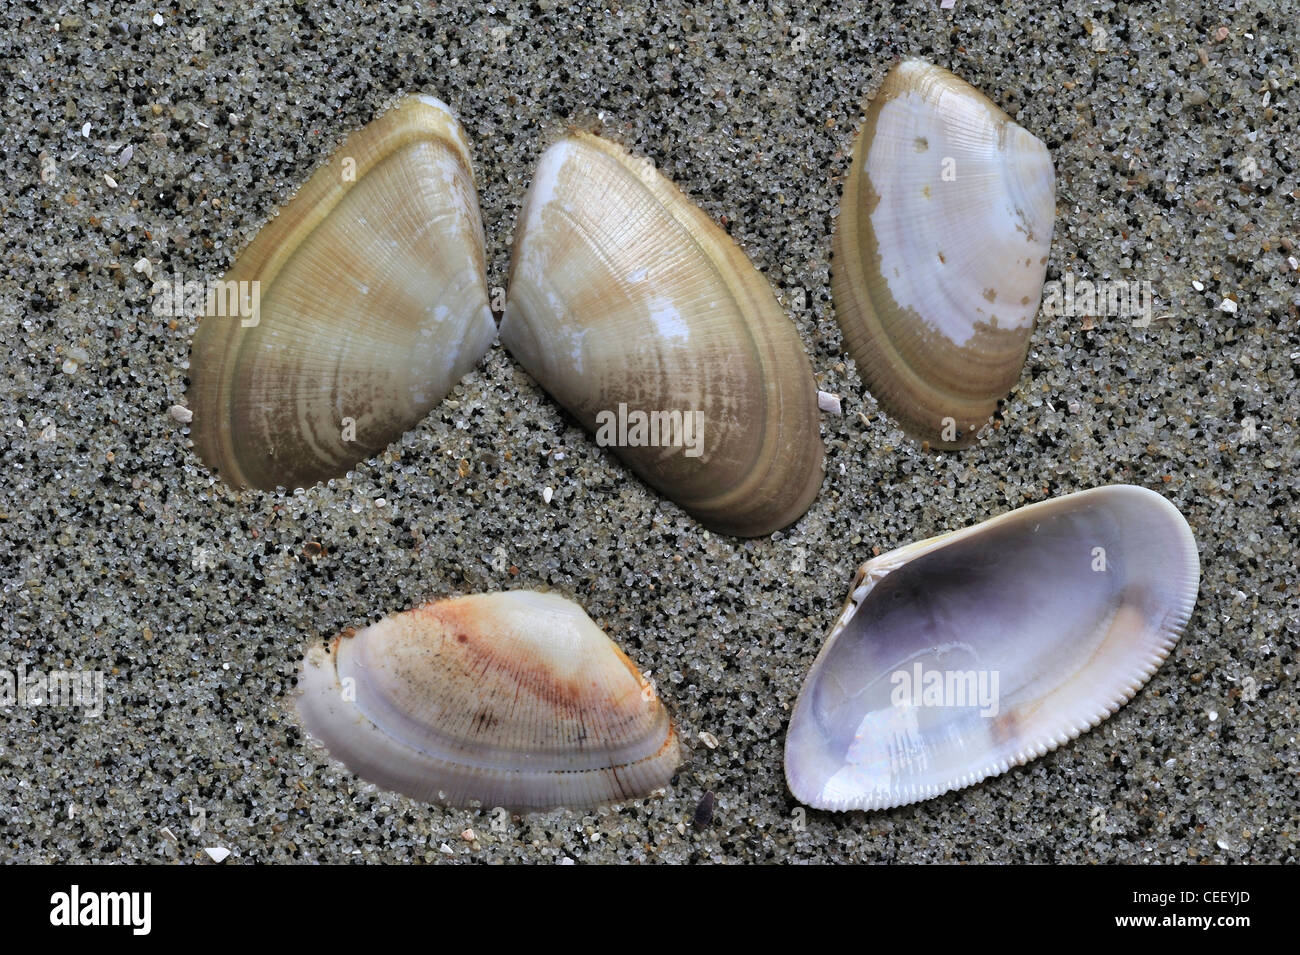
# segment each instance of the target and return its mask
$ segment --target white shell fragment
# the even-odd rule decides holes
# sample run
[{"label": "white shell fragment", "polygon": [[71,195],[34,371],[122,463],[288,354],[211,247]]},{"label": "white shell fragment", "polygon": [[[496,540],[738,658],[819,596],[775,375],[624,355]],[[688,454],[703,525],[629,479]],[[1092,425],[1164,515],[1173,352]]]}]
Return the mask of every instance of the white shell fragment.
[{"label": "white shell fragment", "polygon": [[487,295],[483,233],[470,157],[461,125],[445,104],[429,96],[410,96],[351,136],[243,251],[222,280],[207,289],[206,312],[194,336],[188,403],[195,413],[193,440],[202,459],[233,487],[304,487],[342,474],[414,427],[485,354],[495,333]]},{"label": "white shell fragment", "polygon": [[866,108],[866,120],[857,139],[833,242],[832,287],[837,320],[869,391],[904,431],[938,449],[967,447],[1019,379],[1042,293],[1055,216],[1055,175],[1047,147],[972,86],[947,71],[919,59],[906,59],[891,70]]},{"label": "white shell fragment", "polygon": [[357,633],[334,638],[328,653],[316,647],[304,659],[297,709],[308,732],[357,775],[380,786],[431,803],[535,809],[558,806],[580,807],[641,797],[667,784],[680,761],[679,740],[666,710],[632,662],[575,603],[551,594],[515,590],[444,600],[389,617]]},{"label": "white shell fragment", "polygon": [[519,220],[500,341],[539,384],[640,477],[714,531],[741,536],[765,536],[799,519],[821,488],[823,452],[812,370],[797,332],[767,282],[732,239],[650,164],[598,136],[574,133],[551,146],[541,158]]},{"label": "white shell fragment", "polygon": [[810,806],[829,810],[883,809],[920,801],[971,785],[1036,758],[1094,727],[1131,698],[1161,664],[1190,618],[1199,586],[1199,562],[1192,532],[1177,509],[1154,491],[1116,484],[1020,508],[964,530],[915,543],[873,559],[861,567],[848,600],[805,681],[789,725],[784,758],[791,793]]},{"label": "white shell fragment", "polygon": [[842,414],[842,407],[840,397],[835,394],[822,391],[818,391],[817,397],[819,409],[823,411],[836,415]]}]

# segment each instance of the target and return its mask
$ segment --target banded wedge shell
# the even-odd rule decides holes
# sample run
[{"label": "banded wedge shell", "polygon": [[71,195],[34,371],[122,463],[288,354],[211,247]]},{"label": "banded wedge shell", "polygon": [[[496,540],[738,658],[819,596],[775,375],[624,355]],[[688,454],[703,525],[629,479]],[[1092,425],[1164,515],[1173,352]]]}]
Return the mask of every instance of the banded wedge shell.
[{"label": "banded wedge shell", "polygon": [[893,68],[867,106],[865,123],[858,135],[833,242],[832,287],[837,320],[866,385],[884,409],[911,436],[943,450],[967,447],[1020,378],[1042,293],[1054,222],[1054,169],[1046,146],[970,85],[949,72],[918,59],[906,59]]},{"label": "banded wedge shell", "polygon": [[789,725],[785,755],[786,778],[793,795],[812,807],[835,810],[888,808],[928,799],[975,783],[1036,758],[1095,726],[1128,701],[1159,667],[1190,619],[1199,584],[1199,563],[1193,534],[1177,509],[1154,491],[1116,484],[1020,508],[970,528],[899,548],[862,565],[848,600],[804,684]]},{"label": "banded wedge shell", "polygon": [[394,615],[353,635],[335,638],[328,653],[317,646],[307,653],[299,682],[298,712],[308,732],[357,775],[379,786],[425,801],[460,807],[475,804],[526,809],[587,806],[644,796],[667,784],[680,761],[679,742],[667,712],[637,668],[575,603],[555,595],[524,590],[447,599]]},{"label": "banded wedge shell", "polygon": [[[522,211],[513,252],[507,304],[500,334],[503,345],[542,386],[646,482],[715,531],[741,536],[762,536],[798,520],[814,499],[823,477],[816,385],[799,337],[765,281],[737,245],[650,164],[597,136],[576,133],[554,144],[542,156]],[[670,440],[681,426],[684,440]]]},{"label": "banded wedge shell", "polygon": [[307,486],[340,475],[414,426],[488,350],[495,332],[487,298],[482,227],[465,133],[447,106],[432,97],[412,95],[350,137],[239,255],[208,304],[193,341],[190,396],[195,444],[203,460],[233,486],[263,488]]}]

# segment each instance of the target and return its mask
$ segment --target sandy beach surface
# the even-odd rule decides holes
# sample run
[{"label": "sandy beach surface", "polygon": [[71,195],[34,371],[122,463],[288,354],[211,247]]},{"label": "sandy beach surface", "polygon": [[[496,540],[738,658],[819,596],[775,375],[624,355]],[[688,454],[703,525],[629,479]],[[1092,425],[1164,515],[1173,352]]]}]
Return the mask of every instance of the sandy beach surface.
[{"label": "sandy beach surface", "polygon": [[[1300,831],[1296,692],[1300,270],[1300,45],[1294,3],[1051,3],[771,4],[583,3],[92,3],[5,5],[0,104],[0,670],[101,672],[103,709],[0,706],[0,861],[210,862],[204,848],[225,847],[235,862],[1295,862]],[[488,285],[505,286],[515,219],[539,153],[568,126],[599,131],[652,161],[734,237],[776,289],[810,356],[819,389],[840,396],[842,412],[822,415],[827,474],[819,498],[791,529],[755,541],[716,536],[635,479],[497,347],[416,430],[345,477],[299,492],[231,491],[204,467],[170,407],[185,404],[192,320],[155,316],[152,289],[159,276],[214,277],[339,143],[401,92],[432,92],[455,108],[470,138],[488,244]],[[1202,592],[1185,635],[1149,683],[1108,722],[1047,756],[973,788],[888,812],[832,814],[803,809],[785,787],[781,753],[791,707],[859,563],[882,551],[1059,494],[1119,481],[1159,490],[1187,516],[1201,550]],[[880,413],[846,354],[830,301],[830,242],[862,101],[902,55],[919,55],[959,73],[1050,146],[1057,173],[1057,217],[1048,277],[1150,283],[1154,320],[1040,315],[1024,371],[996,421],[967,452],[926,452]],[[446,810],[373,789],[307,743],[289,703],[306,646],[442,595],[512,588],[551,589],[576,599],[654,680],[686,743],[686,760],[665,795],[594,811],[559,810],[495,821],[491,810]],[[691,825],[704,793],[716,794],[711,825]]]}]

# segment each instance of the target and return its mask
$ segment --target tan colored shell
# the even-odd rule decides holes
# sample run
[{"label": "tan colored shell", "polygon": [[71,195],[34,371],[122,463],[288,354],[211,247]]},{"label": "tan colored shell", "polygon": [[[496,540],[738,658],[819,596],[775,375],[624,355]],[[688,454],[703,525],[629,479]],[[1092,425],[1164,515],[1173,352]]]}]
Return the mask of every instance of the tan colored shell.
[{"label": "tan colored shell", "polygon": [[1046,146],[968,84],[947,71],[917,59],[907,59],[892,69],[866,108],[866,120],[858,136],[834,238],[832,285],[837,320],[869,391],[908,434],[937,448],[954,449],[969,445],[1020,377],[1042,292],[1054,221],[1054,171]]},{"label": "tan colored shell", "polygon": [[351,636],[336,637],[328,654],[317,648],[307,654],[299,684],[298,711],[307,730],[355,773],[378,785],[428,802],[525,808],[592,805],[644,796],[668,783],[680,760],[679,742],[667,712],[637,668],[575,603],[553,594],[513,591],[443,600],[387,618]]},{"label": "tan colored shell", "polygon": [[823,475],[816,386],[798,335],[765,281],[737,245],[649,163],[598,137],[576,133],[551,146],[541,159],[519,220],[501,341],[527,371],[601,441],[601,426],[623,406],[627,413],[696,415],[702,437],[697,456],[685,454],[684,445],[631,446],[631,439],[611,448],[640,477],[713,530],[743,536],[765,535],[799,519],[817,494]]},{"label": "tan colored shell", "polygon": [[263,488],[304,486],[340,475],[414,426],[484,354],[495,335],[486,290],[483,235],[470,159],[461,126],[446,106],[432,97],[411,96],[353,135],[242,252],[223,280],[227,289],[259,290],[256,305],[237,312],[226,295],[209,296],[208,310],[193,339],[190,394],[195,445],[204,461],[232,485]]}]

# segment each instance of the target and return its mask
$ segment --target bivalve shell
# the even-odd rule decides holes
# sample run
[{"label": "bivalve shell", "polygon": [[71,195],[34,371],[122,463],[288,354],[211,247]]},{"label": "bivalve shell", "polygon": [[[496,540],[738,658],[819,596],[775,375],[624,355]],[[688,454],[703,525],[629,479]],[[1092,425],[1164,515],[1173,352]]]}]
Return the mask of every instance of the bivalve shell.
[{"label": "bivalve shell", "polygon": [[1179,511],[1159,494],[1137,487],[1117,484],[1027,506],[967,529],[904,547],[863,564],[847,602],[806,679],[790,722],[785,749],[786,777],[793,795],[812,807],[835,810],[888,808],[927,799],[968,786],[1042,755],[1100,723],[1134,695],[1160,665],[1190,619],[1200,580],[1195,539]]},{"label": "bivalve shell", "polygon": [[823,477],[817,389],[796,329],[785,315],[766,281],[736,244],[649,163],[594,135],[576,134],[557,142],[542,156],[521,214],[512,261],[508,300],[500,334],[503,345],[550,394],[645,481],[715,531],[741,536],[765,535],[796,521],[814,500]]},{"label": "bivalve shell", "polygon": [[908,434],[939,449],[968,447],[1019,378],[1042,293],[1054,222],[1054,169],[1046,146],[970,85],[949,72],[918,59],[906,59],[892,70],[866,108],[866,119],[856,143],[833,243],[832,286],[835,311],[848,349],[871,393]]},{"label": "bivalve shell", "polygon": [[679,741],[666,710],[638,669],[575,603],[553,594],[515,591],[448,599],[393,615],[353,635],[335,638],[328,653],[317,646],[307,653],[299,682],[298,711],[307,730],[353,772],[376,785],[428,802],[534,809],[558,806],[580,807],[640,797],[667,785],[680,760]]},{"label": "bivalve shell", "polygon": [[447,106],[432,97],[412,95],[352,136],[253,240],[207,297],[207,312],[194,335],[189,403],[194,412],[193,435],[200,457],[233,487],[303,487],[341,474],[413,428],[485,353],[495,334],[486,288],[483,232],[465,133]]}]

